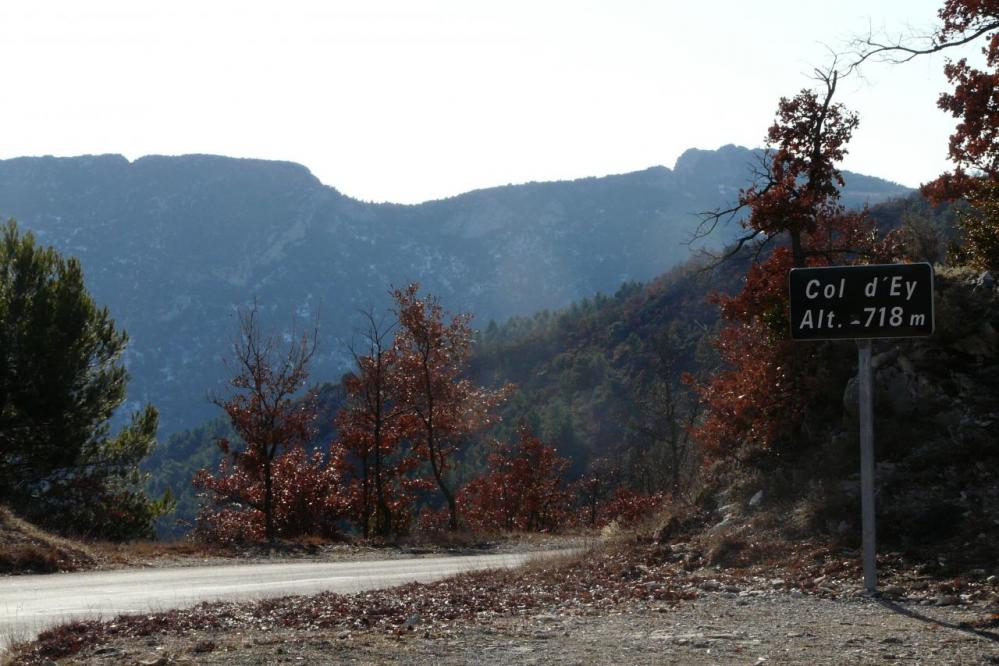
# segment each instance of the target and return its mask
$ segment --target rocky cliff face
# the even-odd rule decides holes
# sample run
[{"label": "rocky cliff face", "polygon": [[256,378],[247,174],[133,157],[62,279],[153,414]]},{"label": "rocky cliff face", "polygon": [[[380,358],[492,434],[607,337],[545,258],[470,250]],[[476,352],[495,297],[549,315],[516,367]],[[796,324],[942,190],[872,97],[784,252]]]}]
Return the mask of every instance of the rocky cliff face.
[{"label": "rocky cliff face", "polygon": [[[300,165],[209,156],[147,157],[131,162],[119,156],[22,158],[0,162],[0,214],[14,217],[46,243],[81,259],[91,291],[133,338],[126,359],[133,377],[129,399],[134,406],[149,401],[160,407],[164,434],[197,424],[217,413],[204,398],[225,377],[221,362],[238,307],[258,298],[267,324],[283,330],[320,316],[322,332],[314,379],[336,379],[346,366],[345,341],[351,337],[357,307],[385,307],[388,287],[418,280],[450,309],[472,311],[480,322],[562,306],[600,291],[613,292],[623,281],[650,279],[690,256],[686,242],[697,220],[692,214],[731,202],[746,182],[753,152],[730,145],[718,151],[687,151],[672,169],[657,167],[635,173],[574,181],[499,187],[414,206],[359,203],[322,184]],[[905,193],[904,187],[848,173],[846,203],[876,202]],[[724,231],[711,241],[717,246],[727,240]]]}]

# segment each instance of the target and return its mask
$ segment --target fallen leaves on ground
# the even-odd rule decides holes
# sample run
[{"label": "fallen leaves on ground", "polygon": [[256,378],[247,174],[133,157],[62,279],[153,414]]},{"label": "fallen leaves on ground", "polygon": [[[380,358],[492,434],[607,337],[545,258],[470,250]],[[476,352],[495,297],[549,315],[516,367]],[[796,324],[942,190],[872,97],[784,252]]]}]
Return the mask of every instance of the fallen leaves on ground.
[{"label": "fallen leaves on ground", "polygon": [[[206,602],[189,609],[119,617],[109,622],[76,622],[43,632],[35,642],[21,649],[19,663],[37,663],[74,654],[118,639],[162,635],[182,635],[191,631],[250,632],[263,635],[276,629],[331,630],[340,633],[378,631],[400,636],[416,630],[428,636],[464,624],[485,621],[492,617],[553,613],[563,616],[603,614],[622,604],[640,600],[668,607],[713,592],[753,596],[769,594],[809,594],[828,598],[860,594],[861,570],[858,553],[809,542],[747,544],[740,549],[741,560],[726,568],[711,566],[702,543],[680,539],[672,543],[629,542],[605,545],[582,555],[560,561],[536,562],[520,569],[471,572],[428,584],[413,583],[394,588],[346,595],[327,593],[307,597],[291,596],[252,602]],[[994,577],[933,579],[892,553],[879,558],[883,584],[892,596],[919,595],[933,603],[996,602]]]}]

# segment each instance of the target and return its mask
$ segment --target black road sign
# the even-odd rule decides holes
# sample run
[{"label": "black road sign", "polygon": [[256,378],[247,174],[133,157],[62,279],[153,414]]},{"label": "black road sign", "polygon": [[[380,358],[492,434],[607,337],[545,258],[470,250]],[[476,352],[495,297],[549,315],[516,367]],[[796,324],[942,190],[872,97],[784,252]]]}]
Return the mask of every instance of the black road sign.
[{"label": "black road sign", "polygon": [[789,276],[791,338],[797,340],[854,339],[915,337],[932,335],[934,328],[933,269],[929,263],[917,263],[792,269]]}]

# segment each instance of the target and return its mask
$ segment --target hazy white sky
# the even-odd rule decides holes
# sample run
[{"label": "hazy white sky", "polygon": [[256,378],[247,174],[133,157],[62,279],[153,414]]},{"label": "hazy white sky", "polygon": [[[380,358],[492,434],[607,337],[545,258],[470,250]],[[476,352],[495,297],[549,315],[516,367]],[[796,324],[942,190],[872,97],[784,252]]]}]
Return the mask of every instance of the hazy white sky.
[{"label": "hazy white sky", "polygon": [[[0,4],[3,43],[0,156],[121,153],[132,159],[147,154],[207,153],[297,161],[343,193],[366,200],[416,202],[494,185],[625,172],[673,162],[686,147],[715,148],[726,143],[759,146],[780,98],[811,84],[807,74],[850,37],[874,27],[895,32],[932,29],[941,0],[716,0],[710,3],[663,0],[396,0],[236,1],[38,0]],[[915,186],[946,169],[946,144],[954,122],[934,105],[945,86],[940,56],[903,65],[867,67],[865,80],[845,80],[838,98],[862,115],[845,167]]]}]

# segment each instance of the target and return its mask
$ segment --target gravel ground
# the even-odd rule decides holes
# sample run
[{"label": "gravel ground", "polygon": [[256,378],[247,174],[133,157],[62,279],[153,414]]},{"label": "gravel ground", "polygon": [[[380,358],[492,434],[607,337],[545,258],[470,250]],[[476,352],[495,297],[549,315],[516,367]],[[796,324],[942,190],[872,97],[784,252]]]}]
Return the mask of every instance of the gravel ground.
[{"label": "gravel ground", "polygon": [[579,616],[539,613],[516,617],[482,617],[473,625],[422,628],[418,617],[407,622],[409,631],[399,634],[376,631],[276,631],[230,634],[199,632],[182,637],[160,637],[112,642],[60,663],[102,664],[128,663],[164,666],[171,663],[212,664],[334,663],[369,664],[825,664],[911,663],[926,664],[999,664],[999,618],[979,605],[932,606],[863,598],[825,599],[794,592],[749,590],[740,592],[704,592],[700,598],[671,606],[637,601],[611,611]]}]

